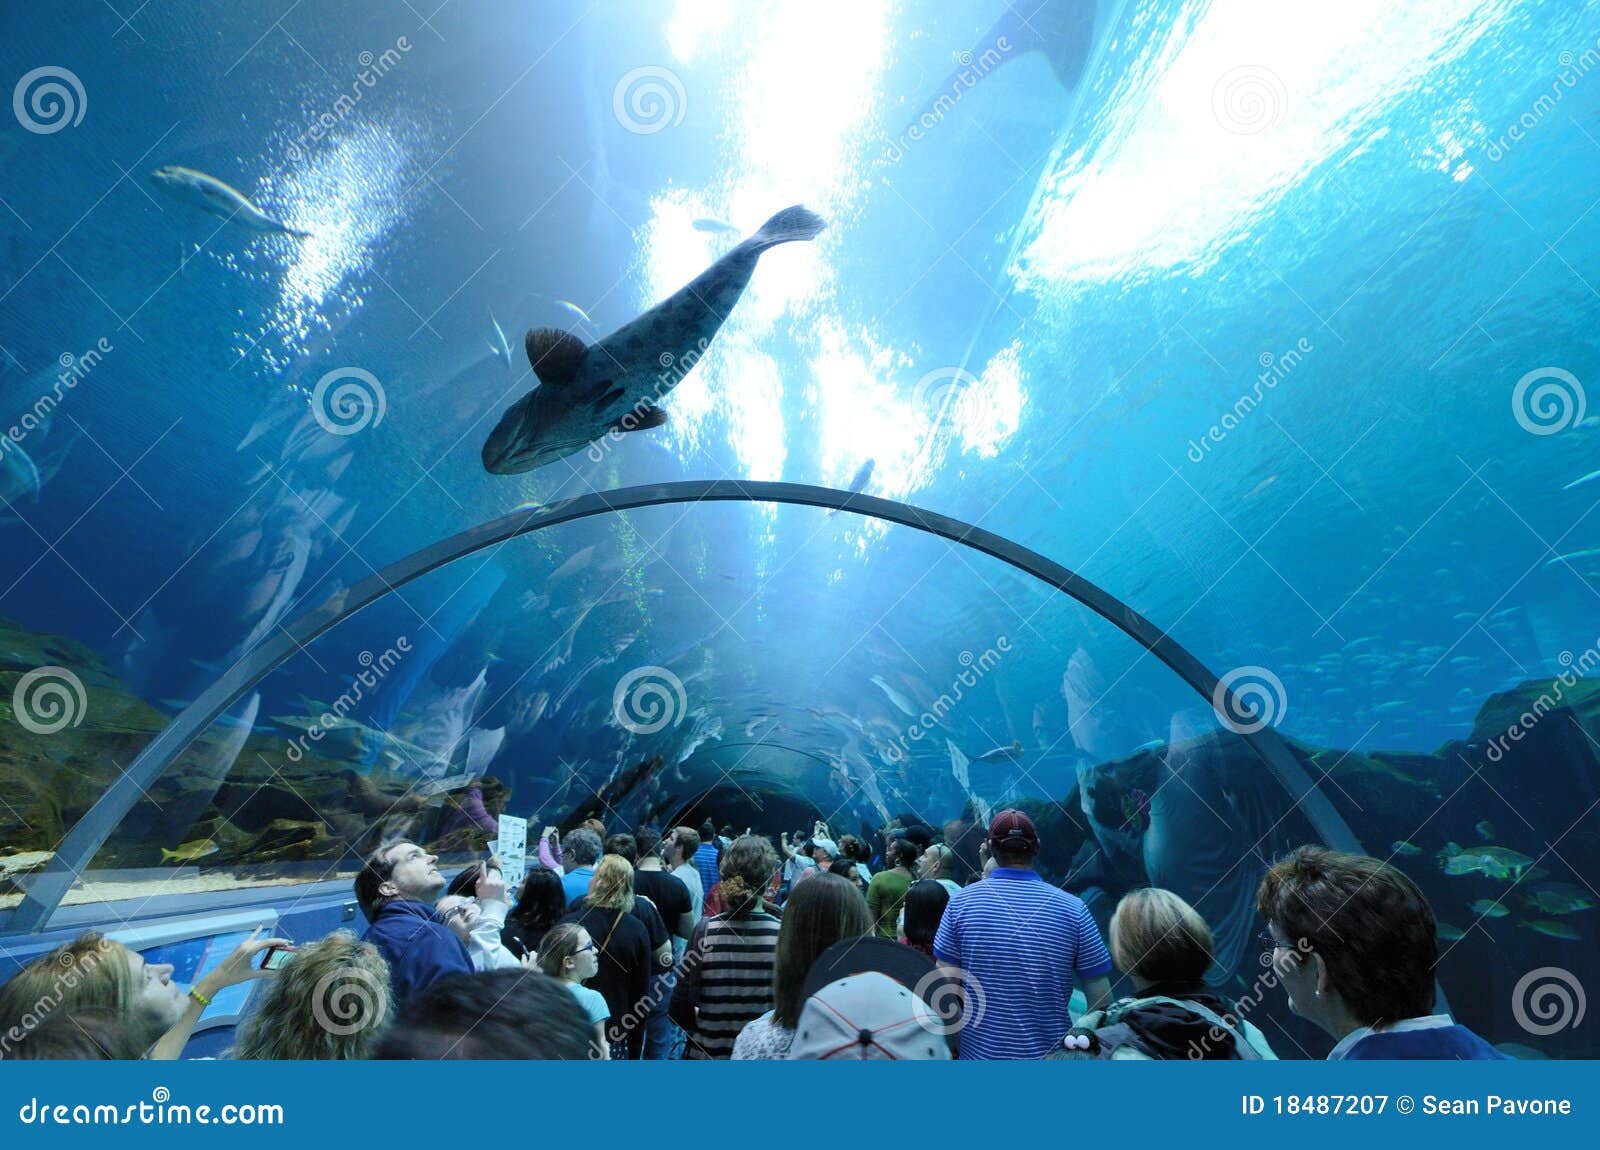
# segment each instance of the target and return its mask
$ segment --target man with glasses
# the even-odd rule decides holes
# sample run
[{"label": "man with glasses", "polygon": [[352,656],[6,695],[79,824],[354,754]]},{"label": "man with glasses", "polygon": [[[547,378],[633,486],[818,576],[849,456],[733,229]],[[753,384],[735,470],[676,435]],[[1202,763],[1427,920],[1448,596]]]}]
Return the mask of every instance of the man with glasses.
[{"label": "man with glasses", "polygon": [[366,937],[388,961],[395,1000],[400,1005],[446,975],[475,971],[467,948],[438,915],[434,905],[447,883],[437,867],[437,858],[415,843],[403,841],[383,845],[371,854],[355,880],[355,896],[370,925]]}]

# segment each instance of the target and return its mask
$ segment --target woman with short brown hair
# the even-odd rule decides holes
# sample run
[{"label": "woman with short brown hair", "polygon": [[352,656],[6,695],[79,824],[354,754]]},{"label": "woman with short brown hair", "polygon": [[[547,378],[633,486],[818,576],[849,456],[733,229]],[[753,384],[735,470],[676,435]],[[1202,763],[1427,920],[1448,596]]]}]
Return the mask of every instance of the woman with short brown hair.
[{"label": "woman with short brown hair", "polygon": [[1257,907],[1269,928],[1262,942],[1270,948],[1291,1009],[1338,1040],[1328,1059],[1451,1059],[1496,1060],[1508,1057],[1444,1013],[1435,1013],[1435,969],[1439,959],[1434,913],[1419,888],[1402,872],[1379,859],[1303,845],[1270,868],[1257,891]]}]

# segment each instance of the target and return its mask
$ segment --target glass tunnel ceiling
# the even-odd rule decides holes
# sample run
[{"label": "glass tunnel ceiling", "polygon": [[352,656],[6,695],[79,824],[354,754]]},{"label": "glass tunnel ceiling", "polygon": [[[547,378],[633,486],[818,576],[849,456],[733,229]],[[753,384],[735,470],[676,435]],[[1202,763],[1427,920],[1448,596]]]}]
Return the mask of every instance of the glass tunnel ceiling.
[{"label": "glass tunnel ceiling", "polygon": [[[1598,7],[1421,3],[1289,12],[1280,5],[1097,5],[1088,53],[1056,67],[1004,4],[773,6],[452,6],[423,28],[408,11],[365,16],[309,0],[288,16],[252,3],[203,24],[178,8],[144,11],[95,68],[82,123],[47,135],[5,129],[6,277],[0,288],[1,398],[21,412],[54,380],[61,355],[106,346],[27,448],[42,483],[7,503],[0,567],[8,673],[67,664],[86,682],[93,763],[61,741],[27,743],[3,792],[45,850],[166,719],[300,612],[429,542],[515,509],[627,484],[722,477],[845,485],[871,460],[867,490],[975,522],[1077,570],[1146,615],[1216,671],[1265,669],[1279,730],[1302,747],[1350,753],[1322,784],[1352,814],[1442,801],[1423,769],[1505,727],[1491,700],[1594,662],[1595,420],[1583,411],[1600,255],[1593,238],[1594,86],[1583,65]],[[322,638],[262,685],[259,702],[201,742],[167,822],[132,822],[107,842],[97,872],[134,871],[229,832],[204,823],[217,786],[262,785],[255,737],[277,746],[404,636],[411,645],[370,700],[397,743],[506,729],[488,765],[523,814],[693,743],[667,793],[727,783],[830,814],[842,758],[895,809],[954,819],[964,801],[949,745],[972,761],[969,783],[985,802],[1067,799],[1082,769],[1217,731],[1205,704],[1098,618],[990,561],[850,515],[767,506],[658,509],[553,529],[443,570]],[[693,222],[723,219],[742,232],[797,201],[829,220],[817,242],[772,250],[710,352],[666,402],[670,423],[518,477],[486,476],[478,452],[500,411],[532,384],[524,358],[486,360],[491,310],[512,338],[535,324],[607,333],[696,274],[732,241]],[[311,239],[222,231],[146,186],[139,174],[167,162],[215,173]],[[626,673],[669,666],[684,684],[684,721],[643,737],[606,720]],[[883,752],[919,709],[1004,636],[1011,646],[975,694],[895,763]],[[370,373],[384,401],[354,434],[332,434],[311,415],[318,380],[347,367]],[[251,859],[300,864],[307,835],[344,840],[288,798],[249,829]],[[49,12],[3,51],[17,75],[81,42],[100,13]],[[968,50],[1004,34],[1009,45],[919,139],[904,130]],[[1488,791],[1451,805],[1450,837],[1468,842],[1475,820],[1519,821]],[[363,63],[400,43],[382,77],[324,131],[315,130]],[[355,731],[342,749],[364,768],[416,756]],[[1536,855],[1595,795],[1563,797],[1568,820],[1531,818]],[[1021,763],[976,757],[1018,741]]]}]

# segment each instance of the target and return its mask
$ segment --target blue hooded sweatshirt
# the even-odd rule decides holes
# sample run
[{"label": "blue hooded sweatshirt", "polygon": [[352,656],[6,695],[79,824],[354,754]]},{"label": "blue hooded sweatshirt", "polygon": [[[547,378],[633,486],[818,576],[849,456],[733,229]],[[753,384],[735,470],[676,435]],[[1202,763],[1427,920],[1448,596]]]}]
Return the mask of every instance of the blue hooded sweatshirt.
[{"label": "blue hooded sweatshirt", "polygon": [[474,973],[468,949],[428,904],[411,900],[395,900],[382,907],[368,929],[364,939],[376,947],[388,962],[396,1007],[402,1005],[413,996],[425,990],[436,980],[450,973]]}]

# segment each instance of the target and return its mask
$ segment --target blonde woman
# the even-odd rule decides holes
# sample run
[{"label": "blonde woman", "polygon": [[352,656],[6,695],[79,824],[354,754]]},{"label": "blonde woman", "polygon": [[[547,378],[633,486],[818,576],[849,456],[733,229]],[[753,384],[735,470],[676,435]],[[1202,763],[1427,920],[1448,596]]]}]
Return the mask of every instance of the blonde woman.
[{"label": "blonde woman", "polygon": [[568,923],[556,926],[547,933],[538,956],[538,969],[567,986],[587,1013],[594,1030],[594,1047],[597,1058],[603,1060],[609,1058],[606,1022],[610,1019],[610,1011],[603,995],[583,985],[599,972],[599,961],[594,939],[580,926]]},{"label": "blonde woman", "polygon": [[[666,963],[671,962],[671,948],[659,916],[647,901],[637,899],[632,888],[632,865],[618,855],[607,855],[598,860],[586,894],[562,921],[582,926],[597,944],[598,969],[591,984],[606,1000],[610,1017],[608,1031],[612,1059],[636,1059],[642,1057],[650,975],[659,965],[664,953]],[[655,927],[645,925],[653,914]]]},{"label": "blonde woman", "polygon": [[1120,902],[1110,922],[1109,947],[1114,964],[1132,981],[1136,994],[1081,1017],[1067,1038],[1068,1049],[1100,1058],[1158,1060],[1259,1060],[1276,1058],[1262,1033],[1242,1017],[1236,1006],[1221,999],[1203,980],[1213,961],[1213,933],[1195,908],[1169,889],[1145,888],[1128,893]]},{"label": "blonde woman", "polygon": [[0,989],[0,1058],[6,1057],[49,1017],[69,1017],[81,1010],[107,1011],[122,1021],[147,1060],[174,1060],[179,1058],[206,1006],[224,988],[275,973],[256,969],[254,958],[269,947],[290,945],[286,938],[262,938],[260,926],[216,968],[198,980],[186,991],[172,979],[173,965],[148,963],[140,953],[90,931],[27,965]]},{"label": "blonde woman", "polygon": [[261,1003],[240,1023],[231,1057],[241,1060],[361,1060],[369,1058],[381,1037],[390,1013],[388,964],[374,945],[360,941],[349,931],[336,931],[321,940],[299,948],[267,989]]}]

